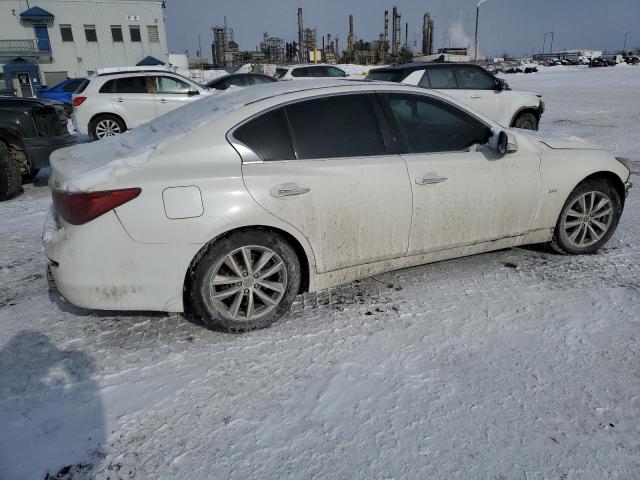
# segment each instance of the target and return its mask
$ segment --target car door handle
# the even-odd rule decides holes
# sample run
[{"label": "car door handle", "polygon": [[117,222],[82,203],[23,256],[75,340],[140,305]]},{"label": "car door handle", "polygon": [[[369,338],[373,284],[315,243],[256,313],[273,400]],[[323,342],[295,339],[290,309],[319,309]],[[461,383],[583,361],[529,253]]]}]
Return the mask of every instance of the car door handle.
[{"label": "car door handle", "polygon": [[121,103],[125,101],[124,100],[122,97],[118,97],[117,96],[116,101]]},{"label": "car door handle", "polygon": [[273,188],[270,192],[271,196],[278,198],[305,194],[309,192],[311,189],[297,184],[288,183],[286,184],[280,185]]},{"label": "car door handle", "polygon": [[421,185],[435,184],[444,182],[448,180],[448,178],[446,177],[430,176],[423,176],[425,177],[420,177],[415,180],[416,184]]},{"label": "car door handle", "polygon": [[473,94],[475,95],[470,95],[470,98],[474,99],[478,99],[482,98],[482,96],[477,94]]},{"label": "car door handle", "polygon": [[158,101],[161,103],[167,103],[167,99],[163,98]]}]

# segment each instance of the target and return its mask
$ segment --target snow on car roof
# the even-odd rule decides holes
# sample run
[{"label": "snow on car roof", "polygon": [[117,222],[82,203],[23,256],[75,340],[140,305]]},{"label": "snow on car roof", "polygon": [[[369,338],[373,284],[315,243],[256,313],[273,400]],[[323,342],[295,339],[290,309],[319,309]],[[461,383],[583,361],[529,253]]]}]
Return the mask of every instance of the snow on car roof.
[{"label": "snow on car roof", "polygon": [[160,146],[230,112],[247,105],[273,97],[303,91],[342,86],[346,87],[369,86],[374,83],[385,84],[381,82],[362,82],[347,80],[336,80],[320,79],[294,82],[277,82],[259,85],[248,88],[231,87],[224,91],[205,96],[120,135],[55,151],[51,156],[53,187],[60,190],[77,191],[89,190],[94,185],[123,175],[128,171],[146,163],[156,149]]}]

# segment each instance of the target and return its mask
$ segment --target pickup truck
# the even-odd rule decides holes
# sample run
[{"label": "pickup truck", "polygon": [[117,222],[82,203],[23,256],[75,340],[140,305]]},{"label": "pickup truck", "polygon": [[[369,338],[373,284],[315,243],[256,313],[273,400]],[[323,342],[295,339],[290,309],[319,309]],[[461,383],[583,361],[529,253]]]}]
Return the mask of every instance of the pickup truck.
[{"label": "pickup truck", "polygon": [[69,134],[67,127],[69,117],[62,102],[35,98],[0,97],[0,201],[11,198],[21,193],[23,181],[34,177],[40,169],[49,166],[49,156],[54,150],[77,143],[75,137]]}]

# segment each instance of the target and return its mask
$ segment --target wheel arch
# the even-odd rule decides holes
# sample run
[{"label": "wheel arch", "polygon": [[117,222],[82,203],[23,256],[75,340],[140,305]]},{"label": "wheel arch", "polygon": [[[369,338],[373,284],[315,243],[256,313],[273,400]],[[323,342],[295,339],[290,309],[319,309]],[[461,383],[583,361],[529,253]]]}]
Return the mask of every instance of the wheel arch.
[{"label": "wheel arch", "polygon": [[278,227],[265,225],[253,225],[235,228],[227,231],[215,237],[208,242],[199,250],[191,261],[186,271],[183,283],[183,298],[184,312],[192,310],[189,292],[191,287],[191,281],[195,267],[202,257],[212,245],[224,238],[239,231],[249,231],[256,230],[269,231],[283,237],[293,248],[299,260],[302,273],[300,287],[298,293],[308,292],[311,280],[312,264],[312,260],[301,242],[292,234]]},{"label": "wheel arch", "polygon": [[118,118],[124,125],[126,130],[130,129],[129,128],[125,119],[120,115],[116,113],[110,112],[102,112],[100,113],[94,114],[90,119],[88,123],[89,134],[90,133],[91,135],[91,130],[94,122],[100,117],[105,116],[110,116]]},{"label": "wheel arch", "polygon": [[615,189],[619,195],[621,202],[621,207],[624,207],[625,199],[625,185],[623,180],[616,173],[609,171],[603,170],[590,174],[575,184],[571,190],[571,193],[578,186],[583,183],[590,180],[596,180],[600,179],[608,181]]},{"label": "wheel arch", "polygon": [[539,124],[541,117],[541,115],[537,108],[529,106],[523,106],[518,109],[513,115],[509,127],[513,128],[518,117],[524,113],[531,113],[535,116],[538,123]]}]

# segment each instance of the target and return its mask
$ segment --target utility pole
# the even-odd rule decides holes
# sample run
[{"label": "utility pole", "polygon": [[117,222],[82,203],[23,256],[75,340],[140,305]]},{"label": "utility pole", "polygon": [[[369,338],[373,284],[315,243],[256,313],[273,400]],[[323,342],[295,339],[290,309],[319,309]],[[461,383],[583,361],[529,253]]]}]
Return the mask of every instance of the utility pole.
[{"label": "utility pole", "polygon": [[551,42],[550,53],[553,54],[553,47],[554,37],[554,33],[553,31],[549,32],[551,33]]}]

